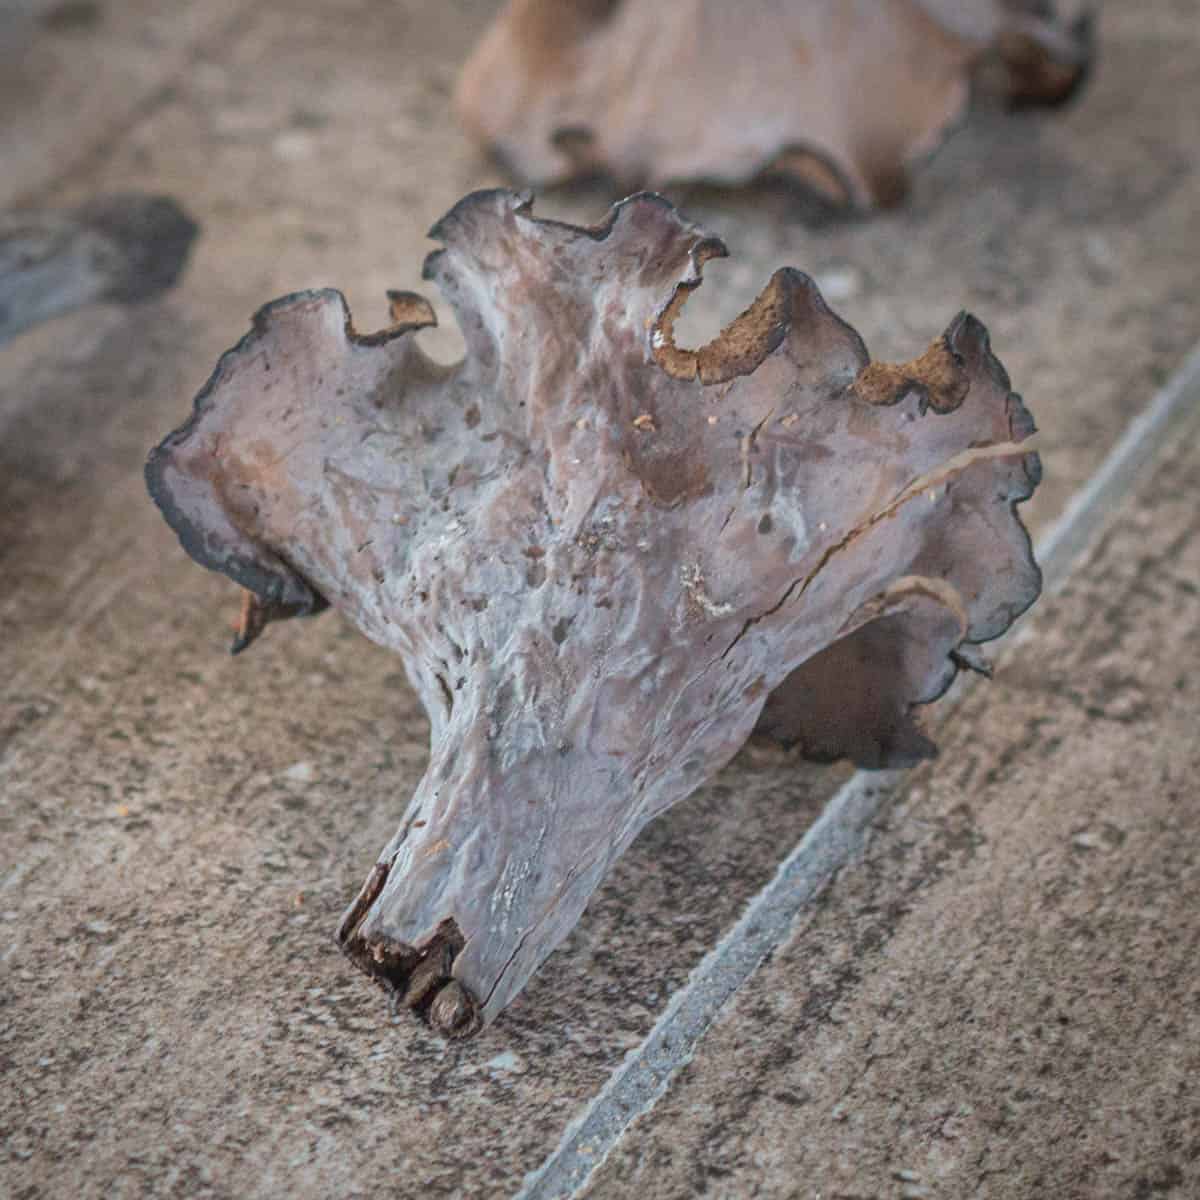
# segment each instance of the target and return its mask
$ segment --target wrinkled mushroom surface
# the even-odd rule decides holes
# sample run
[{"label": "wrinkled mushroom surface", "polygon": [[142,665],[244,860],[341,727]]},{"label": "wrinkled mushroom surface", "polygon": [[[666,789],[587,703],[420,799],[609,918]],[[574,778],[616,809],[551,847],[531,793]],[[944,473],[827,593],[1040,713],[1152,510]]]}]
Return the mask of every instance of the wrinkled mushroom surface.
[{"label": "wrinkled mushroom surface", "polygon": [[1069,23],[1058,21],[1044,0],[690,0],[510,0],[462,71],[455,102],[467,129],[524,181],[543,184],[602,170],[629,187],[698,179],[737,184],[767,172],[795,176],[839,205],[889,205],[904,196],[907,164],[932,150],[965,109],[972,69],[989,54],[1005,64],[1008,96],[1015,103],[1057,103],[1071,94],[1085,75],[1091,52],[1091,23],[1087,10]]},{"label": "wrinkled mushroom surface", "polygon": [[420,296],[392,294],[393,327],[366,337],[355,332],[340,292],[308,291],[268,304],[198,397],[192,418],[150,454],[149,490],[193,557],[249,589],[238,649],[272,620],[336,606],[371,639],[398,652],[433,724],[429,768],[338,934],[350,957],[446,1034],[468,1035],[500,1013],[575,923],[606,870],[649,820],[711,778],[756,728],[823,760],[845,756],[870,767],[909,764],[932,752],[913,710],[942,694],[961,665],[982,665],[972,647],[1000,635],[1037,596],[1041,579],[1015,508],[1036,486],[1039,460],[1023,443],[1034,427],[975,319],[964,314],[910,364],[872,363],[859,336],[827,308],[809,276],[782,268],[755,303],[713,342],[695,351],[676,346],[671,327],[704,262],[725,248],[653,194],[631,197],[591,230],[533,217],[527,198],[498,190],[469,195],[438,223],[425,272],[454,307],[468,350],[454,367],[431,362],[413,334],[433,316]]}]

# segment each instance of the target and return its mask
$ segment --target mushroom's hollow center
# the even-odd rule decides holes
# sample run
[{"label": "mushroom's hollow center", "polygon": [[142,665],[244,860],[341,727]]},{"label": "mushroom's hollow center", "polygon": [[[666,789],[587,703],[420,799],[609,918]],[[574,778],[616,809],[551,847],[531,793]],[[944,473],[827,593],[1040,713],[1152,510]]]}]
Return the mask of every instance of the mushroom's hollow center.
[{"label": "mushroom's hollow center", "polygon": [[806,757],[824,762],[848,757],[861,767],[875,768],[909,766],[934,754],[934,747],[920,727],[917,708],[938,698],[951,684],[958,669],[953,653],[966,635],[966,616],[953,591],[943,586],[931,591],[918,590],[917,581],[909,581],[907,587],[889,592],[891,608],[836,639],[791,671],[769,695],[755,731],[801,750]]}]

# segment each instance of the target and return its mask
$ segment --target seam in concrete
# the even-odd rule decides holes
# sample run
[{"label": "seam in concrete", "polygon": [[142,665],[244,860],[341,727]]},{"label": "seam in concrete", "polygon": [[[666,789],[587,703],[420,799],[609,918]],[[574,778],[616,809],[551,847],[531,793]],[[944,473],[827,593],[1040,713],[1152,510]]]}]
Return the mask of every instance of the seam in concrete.
[{"label": "seam in concrete", "polygon": [[[782,862],[771,880],[752,898],[739,920],[693,970],[687,982],[676,992],[642,1043],[631,1051],[590,1102],[566,1128],[558,1145],[537,1170],[528,1174],[515,1200],[565,1200],[578,1194],[633,1122],[656,1106],[729,1000],[788,936],[798,915],[827,885],[840,868],[853,861],[863,849],[872,820],[906,776],[907,772],[856,772],[833,796],[816,822]],[[1151,403],[1131,424],[1091,479],[1075,493],[1060,516],[1037,542],[1037,557],[1042,566],[1046,594],[1058,591],[1103,525],[1135,487],[1143,471],[1188,417],[1200,413],[1200,349],[1198,345]],[[960,686],[946,701],[957,704],[969,689]],[[1018,636],[1005,640],[1014,645],[1032,625],[1025,621]]]},{"label": "seam in concrete", "polygon": [[[1045,595],[1055,593],[1069,580],[1071,569],[1117,506],[1132,490],[1141,472],[1165,446],[1172,433],[1200,409],[1200,348],[1198,344],[1146,408],[1128,426],[1125,433],[1087,483],[1074,493],[1061,514],[1037,541],[1036,553],[1043,570]],[[1013,645],[1025,637],[1031,625],[1026,621],[1008,642]]]}]

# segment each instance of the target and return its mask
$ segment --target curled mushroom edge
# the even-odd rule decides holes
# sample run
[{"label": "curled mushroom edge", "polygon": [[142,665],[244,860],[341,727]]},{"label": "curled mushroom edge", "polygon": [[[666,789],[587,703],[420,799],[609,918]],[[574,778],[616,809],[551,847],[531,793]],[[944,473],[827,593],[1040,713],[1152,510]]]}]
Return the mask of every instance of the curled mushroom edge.
[{"label": "curled mushroom edge", "polygon": [[466,196],[436,226],[424,273],[449,301],[467,344],[463,361],[446,367],[425,355],[415,334],[434,320],[429,303],[411,293],[390,293],[392,326],[360,336],[339,291],[298,292],[261,308],[244,340],[222,357],[187,421],[149,454],[148,489],[191,557],[247,589],[235,650],[245,650],[270,622],[336,607],[368,638],[398,653],[432,724],[429,767],[336,936],[349,957],[445,1036],[469,1036],[497,1017],[571,929],[608,869],[648,821],[708,781],[756,731],[820,760],[847,758],[864,767],[908,766],[935,752],[918,717],[964,666],[985,669],[976,647],[1000,635],[1038,596],[1041,578],[1017,509],[1039,482],[1033,423],[976,319],[963,313],[911,363],[872,362],[860,337],[827,307],[810,277],[789,267],[775,272],[756,302],[705,347],[677,346],[673,321],[721,244],[652,193],[629,197],[593,229],[533,217],[530,197],[496,189]]}]

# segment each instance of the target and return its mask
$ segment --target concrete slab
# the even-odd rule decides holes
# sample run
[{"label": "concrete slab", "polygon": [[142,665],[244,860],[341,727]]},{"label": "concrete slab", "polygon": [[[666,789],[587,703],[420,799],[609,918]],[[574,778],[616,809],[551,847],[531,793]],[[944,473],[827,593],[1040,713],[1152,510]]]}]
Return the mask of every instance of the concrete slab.
[{"label": "concrete slab", "polygon": [[0,208],[41,202],[51,188],[69,179],[85,177],[130,127],[171,98],[170,82],[205,52],[215,53],[238,34],[240,15],[252,7],[243,0],[207,0],[202,4],[161,5],[149,0],[6,0],[0,10]]},{"label": "concrete slab", "polygon": [[[328,936],[393,826],[423,766],[425,727],[395,663],[330,617],[274,630],[242,660],[225,658],[233,589],[187,562],[145,497],[139,471],[145,448],[181,419],[219,353],[243,334],[255,306],[287,290],[328,283],[344,287],[364,329],[383,319],[386,287],[418,287],[425,228],[467,189],[502,182],[459,136],[446,106],[455,67],[488,19],[488,3],[262,2],[180,59],[114,134],[78,133],[95,151],[44,194],[57,205],[128,187],[176,193],[205,227],[187,278],[169,300],[129,313],[101,307],[35,330],[0,355],[0,611],[6,634],[0,701],[0,898],[5,1086],[0,1093],[8,1179],[15,1194],[228,1195],[505,1194],[540,1160],[806,826],[844,774],[742,758],[711,787],[645,832],[546,972],[484,1041],[447,1050],[410,1023],[388,1024],[380,996],[343,965]],[[746,305],[772,268],[786,261],[811,269],[877,352],[907,356],[940,330],[962,303],[977,309],[1044,427],[1048,478],[1033,523],[1052,517],[1200,331],[1200,299],[1186,247],[1198,236],[1196,29],[1166,0],[1135,14],[1105,13],[1106,60],[1082,106],[1052,119],[982,116],[921,174],[912,209],[870,224],[817,225],[785,194],[681,194],[690,211],[726,236],[737,258],[711,267],[688,320],[697,338]],[[597,220],[609,198],[595,189],[549,196],[542,212]],[[457,332],[443,328],[428,343],[446,359],[458,352]],[[137,42],[136,4],[117,12]]]},{"label": "concrete slab", "polygon": [[627,1134],[584,1195],[840,1198],[929,1197],[1080,1198],[1200,1195],[1200,988],[1193,967],[1200,944],[1200,716],[1200,422],[1186,436],[1120,513],[1074,581],[1036,617],[1027,639],[943,730],[941,762],[916,774],[907,795],[882,818],[863,861],[848,868],[720,1019],[668,1097]]}]

